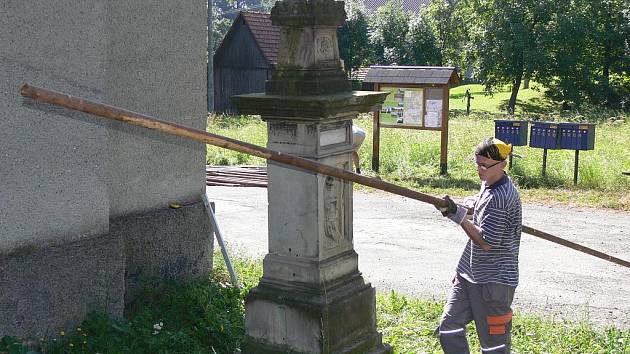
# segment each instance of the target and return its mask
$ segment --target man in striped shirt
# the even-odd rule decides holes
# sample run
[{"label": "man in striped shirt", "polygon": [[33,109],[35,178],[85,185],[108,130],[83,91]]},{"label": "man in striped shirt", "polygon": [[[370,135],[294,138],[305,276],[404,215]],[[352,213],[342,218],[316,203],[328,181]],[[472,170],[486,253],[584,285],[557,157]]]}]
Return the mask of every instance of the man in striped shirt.
[{"label": "man in striped shirt", "polygon": [[[478,174],[482,182],[479,194],[464,201],[465,207],[456,204],[447,196],[443,197],[448,203],[448,208],[439,209],[443,215],[460,225],[469,238],[458,264],[452,290],[444,309],[438,330],[441,344],[445,354],[465,354],[470,352],[465,334],[465,328],[468,323],[474,320],[483,353],[510,353],[512,316],[511,305],[518,280],[518,257],[522,222],[520,197],[512,181],[504,171],[506,164],[506,158],[512,153],[512,146],[494,138],[490,138],[481,142],[476,148],[475,159]],[[467,219],[468,208],[474,208],[472,221]]]}]

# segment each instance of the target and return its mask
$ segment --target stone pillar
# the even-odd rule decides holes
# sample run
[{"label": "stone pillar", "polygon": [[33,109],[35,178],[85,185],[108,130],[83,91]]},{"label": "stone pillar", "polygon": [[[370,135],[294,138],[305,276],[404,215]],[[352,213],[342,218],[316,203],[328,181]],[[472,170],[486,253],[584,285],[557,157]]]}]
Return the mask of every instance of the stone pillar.
[{"label": "stone pillar", "polygon": [[[374,288],[362,278],[357,265],[357,255],[353,248],[352,215],[352,183],[276,163],[268,162],[269,251],[264,260],[264,274],[258,286],[252,289],[246,300],[246,335],[242,347],[243,353],[391,353],[391,348],[383,343],[376,329]],[[360,112],[366,112],[382,104],[386,94],[371,92],[352,92],[339,59],[336,30],[345,18],[343,3],[331,0],[284,0],[276,3],[272,11],[272,22],[281,28],[280,50],[277,69],[272,79],[267,82],[266,93],[236,96],[233,102],[242,113],[260,114],[268,124],[268,148],[307,158],[329,165],[352,170],[352,119]]]}]

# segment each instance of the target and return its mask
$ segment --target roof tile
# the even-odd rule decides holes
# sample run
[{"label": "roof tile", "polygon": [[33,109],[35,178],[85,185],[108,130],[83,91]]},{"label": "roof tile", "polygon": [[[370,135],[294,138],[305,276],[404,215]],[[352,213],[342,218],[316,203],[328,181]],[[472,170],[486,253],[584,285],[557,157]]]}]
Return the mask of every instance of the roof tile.
[{"label": "roof tile", "polygon": [[267,60],[272,64],[277,64],[277,59],[279,47],[280,32],[280,28],[272,25],[271,16],[269,13],[242,11],[241,13],[254,38]]}]

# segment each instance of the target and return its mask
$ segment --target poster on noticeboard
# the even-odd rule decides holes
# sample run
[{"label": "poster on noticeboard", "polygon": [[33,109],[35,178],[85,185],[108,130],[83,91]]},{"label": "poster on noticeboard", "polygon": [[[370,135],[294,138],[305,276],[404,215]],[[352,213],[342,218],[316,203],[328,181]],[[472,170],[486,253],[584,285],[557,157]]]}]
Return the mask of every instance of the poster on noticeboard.
[{"label": "poster on noticeboard", "polygon": [[403,116],[403,124],[422,126],[423,99],[423,91],[421,90],[417,91],[409,90],[404,91],[403,107],[404,105]]},{"label": "poster on noticeboard", "polygon": [[443,89],[438,89],[428,88],[426,91],[426,109],[424,119],[424,126],[430,128],[438,128],[442,127],[442,123],[443,101]]}]

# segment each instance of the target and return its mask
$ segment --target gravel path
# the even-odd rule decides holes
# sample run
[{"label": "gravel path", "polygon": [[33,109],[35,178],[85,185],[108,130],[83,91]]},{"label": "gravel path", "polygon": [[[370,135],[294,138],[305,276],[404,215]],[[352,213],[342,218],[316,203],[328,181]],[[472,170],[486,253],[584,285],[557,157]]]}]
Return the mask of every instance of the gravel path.
[{"label": "gravel path", "polygon": [[[463,231],[441,216],[432,206],[380,191],[368,192],[354,191],[354,244],[359,257],[359,269],[378,291],[393,290],[423,299],[445,300],[456,263],[467,240]],[[519,312],[577,321],[586,320],[596,325],[630,329],[630,269],[569,249],[523,233],[520,256],[520,281],[513,308]],[[525,224],[626,260],[630,260],[630,213],[593,209],[568,209],[564,206],[524,205],[523,218]],[[230,248],[254,257],[262,257],[267,251],[267,190],[262,188],[207,187],[209,200],[215,201],[219,226]]]}]

